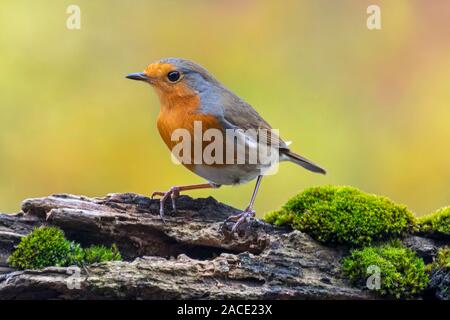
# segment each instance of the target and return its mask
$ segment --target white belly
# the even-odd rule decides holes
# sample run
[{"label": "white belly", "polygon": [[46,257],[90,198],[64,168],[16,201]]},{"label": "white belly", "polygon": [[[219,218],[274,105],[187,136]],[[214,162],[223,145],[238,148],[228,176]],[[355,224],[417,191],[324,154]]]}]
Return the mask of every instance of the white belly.
[{"label": "white belly", "polygon": [[[260,175],[273,174],[278,167],[279,160],[284,161],[283,156],[280,160],[279,156],[278,149],[271,149],[269,153],[273,157],[266,158],[264,162],[250,161],[259,159],[258,155],[260,150],[257,143],[250,138],[242,134],[240,141],[238,138],[238,144],[243,144],[244,148],[236,149],[243,151],[240,154],[244,160],[241,165],[237,161],[232,164],[216,165],[196,164],[193,171],[198,175],[213,183],[221,185],[230,185],[246,183],[254,179]],[[253,157],[248,156],[253,151]],[[235,150],[231,150],[233,156]],[[263,146],[267,149],[267,144]],[[235,160],[237,158],[230,157]]]},{"label": "white belly", "polygon": [[251,165],[245,164],[237,165],[230,165],[218,166],[204,165],[200,164],[194,166],[194,172],[198,175],[204,178],[210,182],[221,185],[230,185],[241,184],[246,183],[254,179],[260,175],[264,175],[272,171],[273,167],[278,165],[277,163],[270,167],[269,166]]}]

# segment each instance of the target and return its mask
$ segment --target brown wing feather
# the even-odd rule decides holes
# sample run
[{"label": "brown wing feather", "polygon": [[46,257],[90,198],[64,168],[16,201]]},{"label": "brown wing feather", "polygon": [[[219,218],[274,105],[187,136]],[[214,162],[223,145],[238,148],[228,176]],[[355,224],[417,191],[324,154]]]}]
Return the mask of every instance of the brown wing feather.
[{"label": "brown wing feather", "polygon": [[225,120],[234,127],[244,130],[252,129],[257,131],[259,141],[260,140],[265,139],[268,145],[288,150],[286,143],[274,132],[272,127],[265,121],[253,107],[232,93],[228,91],[229,94],[225,96],[222,102]]},{"label": "brown wing feather", "polygon": [[324,174],[326,174],[326,170],[309,160],[289,150],[287,144],[274,132],[272,127],[259,115],[259,113],[248,104],[232,93],[228,91],[229,95],[227,95],[223,102],[224,118],[230,125],[244,130],[253,129],[258,131],[258,138],[260,142],[264,138],[268,145],[277,146],[280,150],[280,154],[286,155],[287,159],[313,172]]}]

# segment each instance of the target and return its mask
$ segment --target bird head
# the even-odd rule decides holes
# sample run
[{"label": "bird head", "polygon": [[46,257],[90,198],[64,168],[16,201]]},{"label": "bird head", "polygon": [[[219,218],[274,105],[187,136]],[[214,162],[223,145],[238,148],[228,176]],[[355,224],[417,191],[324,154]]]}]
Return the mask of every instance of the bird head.
[{"label": "bird head", "polygon": [[205,69],[199,65],[189,60],[178,58],[164,58],[147,66],[143,72],[133,73],[126,76],[129,79],[147,82],[154,87],[160,98],[164,98],[168,96],[172,96],[183,97],[195,95],[212,87],[220,85],[218,81]]}]

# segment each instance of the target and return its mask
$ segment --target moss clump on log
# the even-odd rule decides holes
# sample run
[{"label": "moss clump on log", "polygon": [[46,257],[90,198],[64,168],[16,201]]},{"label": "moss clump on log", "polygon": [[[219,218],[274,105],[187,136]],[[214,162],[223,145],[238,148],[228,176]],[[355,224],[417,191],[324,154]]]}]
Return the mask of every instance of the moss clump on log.
[{"label": "moss clump on log", "polygon": [[450,206],[439,209],[439,210],[429,215],[422,217],[418,219],[418,223],[419,231],[426,234],[433,234],[439,236],[439,235],[450,236]]},{"label": "moss clump on log", "polygon": [[360,249],[353,250],[350,255],[344,258],[342,264],[342,272],[349,278],[352,283],[362,287],[366,286],[366,282],[372,271],[379,272],[380,287],[375,289],[382,295],[398,298],[410,298],[418,295],[426,288],[429,280],[423,260],[418,257],[413,251],[400,245],[398,241],[393,243],[388,243],[373,247],[367,247]]},{"label": "moss clump on log", "polygon": [[21,269],[41,269],[45,267],[53,266],[62,267],[72,265],[82,266],[88,264],[105,261],[122,260],[121,256],[115,245],[111,248],[100,246],[94,246],[84,249],[77,243],[66,239],[62,230],[55,227],[40,227],[34,229],[31,233],[21,239],[15,250],[8,259],[8,263],[13,267]]},{"label": "moss clump on log", "polygon": [[277,225],[289,225],[310,235],[317,240],[326,243],[335,243],[356,246],[369,245],[376,242],[400,237],[412,231],[415,226],[415,219],[413,215],[405,206],[397,204],[385,197],[365,193],[355,188],[346,186],[321,186],[307,189],[292,198],[279,210],[268,213],[264,218],[268,222]]}]

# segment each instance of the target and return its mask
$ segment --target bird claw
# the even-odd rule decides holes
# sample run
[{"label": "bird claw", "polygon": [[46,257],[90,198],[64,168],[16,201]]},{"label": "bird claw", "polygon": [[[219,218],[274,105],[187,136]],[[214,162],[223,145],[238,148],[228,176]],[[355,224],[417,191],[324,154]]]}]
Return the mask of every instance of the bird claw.
[{"label": "bird claw", "polygon": [[174,213],[177,213],[176,203],[176,199],[179,197],[180,193],[179,187],[175,186],[171,187],[168,191],[164,192],[156,191],[152,193],[151,197],[153,200],[155,196],[161,196],[160,201],[160,211],[159,211],[161,219],[162,219],[163,223],[166,223],[165,218],[164,220],[165,215],[164,204],[168,197],[172,198],[171,199],[172,206]]},{"label": "bird claw", "polygon": [[242,212],[236,215],[229,216],[224,222],[221,227],[222,232],[225,230],[228,222],[234,222],[234,223],[229,234],[230,236],[237,232],[242,225],[247,224],[247,229],[250,225],[250,222],[254,217],[256,213],[253,209],[249,208],[247,208]]}]

